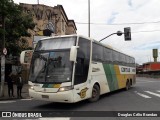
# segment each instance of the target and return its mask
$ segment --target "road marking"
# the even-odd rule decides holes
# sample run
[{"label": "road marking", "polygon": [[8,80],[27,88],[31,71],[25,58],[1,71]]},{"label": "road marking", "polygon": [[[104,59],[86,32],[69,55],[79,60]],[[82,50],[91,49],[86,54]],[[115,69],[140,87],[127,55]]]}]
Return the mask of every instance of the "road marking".
[{"label": "road marking", "polygon": [[29,98],[27,99],[19,99],[22,100],[33,100]]},{"label": "road marking", "polygon": [[160,81],[141,81],[139,82],[135,82],[138,83],[149,83],[156,82],[160,82]]},{"label": "road marking", "polygon": [[145,91],[146,92],[152,95],[154,95],[158,97],[160,97],[160,94],[154,93],[155,92]]},{"label": "road marking", "polygon": [[160,92],[160,90],[156,91],[159,92]]},{"label": "road marking", "polygon": [[144,94],[140,93],[136,91],[134,92],[142,97],[147,98],[151,98],[151,97]]},{"label": "road marking", "polygon": [[0,103],[12,103],[17,101],[0,101]]},{"label": "road marking", "polygon": [[47,118],[40,118],[37,120],[70,120],[70,118],[66,118],[54,117],[51,118],[51,117]]}]

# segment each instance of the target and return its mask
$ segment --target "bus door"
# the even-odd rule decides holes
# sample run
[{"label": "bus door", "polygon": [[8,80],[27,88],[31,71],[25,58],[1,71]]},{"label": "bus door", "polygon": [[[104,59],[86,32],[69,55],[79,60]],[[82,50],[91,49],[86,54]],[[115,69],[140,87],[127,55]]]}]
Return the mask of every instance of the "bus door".
[{"label": "bus door", "polygon": [[88,79],[89,68],[90,60],[90,55],[91,41],[88,40],[83,38],[79,38],[78,46],[79,46],[78,50],[77,51],[77,59],[75,67],[74,84],[74,101],[76,102],[81,100],[84,99],[88,98],[90,95],[89,89],[89,85],[87,81]]}]

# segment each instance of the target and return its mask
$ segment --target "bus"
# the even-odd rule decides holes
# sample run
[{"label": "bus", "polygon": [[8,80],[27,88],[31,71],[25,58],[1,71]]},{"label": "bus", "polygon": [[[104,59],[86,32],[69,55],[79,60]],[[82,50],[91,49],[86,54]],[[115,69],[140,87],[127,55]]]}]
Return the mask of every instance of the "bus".
[{"label": "bus", "polygon": [[45,38],[41,39],[37,44],[32,56],[32,59],[30,65],[29,82],[28,80],[29,86],[29,94],[32,99],[42,100],[56,102],[73,103],[81,101],[87,99],[92,102],[97,101],[100,97],[100,95],[124,88],[127,90],[136,83],[136,75],[135,60],[134,58],[119,51],[111,47],[98,42],[99,41],[79,35],[66,35],[64,36],[57,36]]}]

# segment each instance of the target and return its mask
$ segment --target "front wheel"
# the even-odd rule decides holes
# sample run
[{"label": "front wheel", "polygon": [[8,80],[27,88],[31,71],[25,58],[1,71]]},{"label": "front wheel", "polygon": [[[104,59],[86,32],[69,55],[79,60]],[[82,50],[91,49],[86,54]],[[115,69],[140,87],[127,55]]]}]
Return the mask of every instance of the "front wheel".
[{"label": "front wheel", "polygon": [[93,87],[92,91],[92,95],[90,99],[89,100],[90,102],[94,102],[98,100],[100,96],[100,89],[98,85],[96,83]]}]

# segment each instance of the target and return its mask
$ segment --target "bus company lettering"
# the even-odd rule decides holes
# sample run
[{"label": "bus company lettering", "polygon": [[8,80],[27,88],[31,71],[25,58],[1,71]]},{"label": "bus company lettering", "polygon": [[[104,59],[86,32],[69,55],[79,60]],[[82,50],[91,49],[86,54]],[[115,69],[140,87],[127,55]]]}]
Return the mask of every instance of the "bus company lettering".
[{"label": "bus company lettering", "polygon": [[121,72],[130,72],[130,68],[122,67],[121,68]]}]

